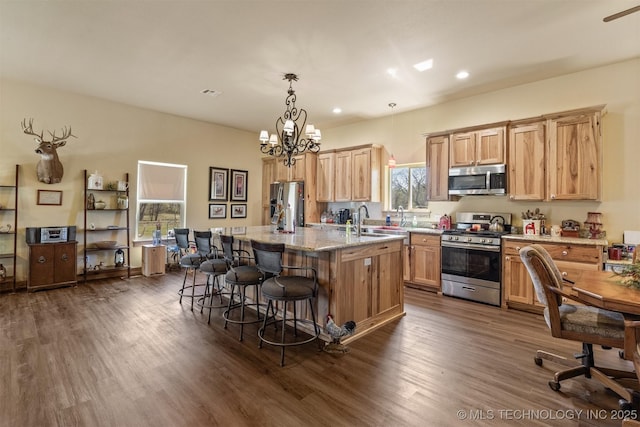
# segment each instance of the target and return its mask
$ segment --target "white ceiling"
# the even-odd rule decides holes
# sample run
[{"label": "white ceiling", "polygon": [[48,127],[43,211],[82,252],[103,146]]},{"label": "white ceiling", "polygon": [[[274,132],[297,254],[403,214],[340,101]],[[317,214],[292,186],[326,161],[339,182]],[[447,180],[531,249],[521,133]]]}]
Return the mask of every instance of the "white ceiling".
[{"label": "white ceiling", "polygon": [[[604,24],[605,16],[636,6],[639,0],[254,0],[180,1],[158,0],[84,0],[68,1],[0,0],[0,76],[15,79],[251,131],[274,130],[276,118],[283,112],[288,83],[282,80],[283,73],[296,72],[301,79],[293,85],[298,97],[297,106],[308,110],[310,121],[320,128],[391,114],[390,102],[398,103],[394,113],[633,58],[640,57],[640,12]],[[412,64],[433,57],[434,69],[420,73],[413,69]],[[454,75],[463,68],[472,74],[466,81],[458,81]],[[204,88],[223,92],[217,98],[200,94]],[[395,80],[385,72],[390,66],[399,69]],[[344,112],[338,117],[331,110],[338,105]]]}]

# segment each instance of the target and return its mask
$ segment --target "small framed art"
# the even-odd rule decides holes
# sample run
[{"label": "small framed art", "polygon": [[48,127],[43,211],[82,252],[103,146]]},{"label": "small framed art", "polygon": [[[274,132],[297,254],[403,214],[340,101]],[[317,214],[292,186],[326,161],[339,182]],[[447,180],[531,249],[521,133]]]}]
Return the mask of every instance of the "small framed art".
[{"label": "small framed art", "polygon": [[231,204],[231,218],[246,218],[247,216],[247,204]]},{"label": "small framed art", "polygon": [[214,167],[210,167],[210,172],[209,201],[227,201],[228,199],[227,191],[228,187],[228,176],[229,170],[221,168]]},{"label": "small framed art", "polygon": [[223,219],[227,217],[227,205],[225,204],[209,204],[209,218],[212,219]]},{"label": "small framed art", "polygon": [[243,170],[239,170],[231,169],[231,201],[247,201],[247,190],[248,172]]},{"label": "small framed art", "polygon": [[37,197],[37,205],[62,205],[62,191],[50,190],[38,190]]}]

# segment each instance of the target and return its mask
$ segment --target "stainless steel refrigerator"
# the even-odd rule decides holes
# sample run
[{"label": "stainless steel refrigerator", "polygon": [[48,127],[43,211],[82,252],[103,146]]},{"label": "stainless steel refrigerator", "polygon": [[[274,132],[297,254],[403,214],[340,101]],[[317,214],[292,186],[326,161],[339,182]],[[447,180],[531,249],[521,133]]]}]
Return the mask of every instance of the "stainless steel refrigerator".
[{"label": "stainless steel refrigerator", "polygon": [[304,182],[300,181],[292,182],[275,183],[270,185],[270,214],[272,218],[272,221],[276,221],[279,214],[278,209],[278,204],[284,209],[290,206],[294,219],[295,217],[295,227],[304,227]]}]

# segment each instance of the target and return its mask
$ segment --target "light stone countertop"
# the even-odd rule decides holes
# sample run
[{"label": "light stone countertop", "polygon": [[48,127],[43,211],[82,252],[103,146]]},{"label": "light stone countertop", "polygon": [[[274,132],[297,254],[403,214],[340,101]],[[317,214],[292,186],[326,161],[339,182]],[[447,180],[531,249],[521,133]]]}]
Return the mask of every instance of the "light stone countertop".
[{"label": "light stone countertop", "polygon": [[215,229],[216,232],[221,232],[221,234],[232,234],[236,240],[247,241],[254,240],[269,243],[283,243],[287,249],[306,251],[310,252],[331,251],[348,247],[368,245],[386,241],[404,240],[404,236],[400,235],[374,234],[368,234],[358,237],[353,229],[349,235],[344,231],[321,229],[306,227],[297,227],[295,233],[291,233],[273,232],[273,226],[252,226],[250,227],[231,227]]},{"label": "light stone countertop", "polygon": [[507,240],[521,240],[539,243],[550,243],[573,244],[596,246],[608,246],[608,241],[605,239],[591,239],[572,237],[554,237],[543,235],[532,235],[512,234],[502,235],[502,239]]},{"label": "light stone countertop", "polygon": [[[410,233],[433,234],[440,235],[442,234],[442,230],[436,228],[426,227],[421,227],[397,227],[405,231]],[[329,230],[334,229],[343,229],[347,226],[345,224],[327,223],[307,223],[307,226],[313,228]],[[379,228],[383,226],[379,225],[374,225],[368,224],[363,226],[363,230],[374,228]]]}]

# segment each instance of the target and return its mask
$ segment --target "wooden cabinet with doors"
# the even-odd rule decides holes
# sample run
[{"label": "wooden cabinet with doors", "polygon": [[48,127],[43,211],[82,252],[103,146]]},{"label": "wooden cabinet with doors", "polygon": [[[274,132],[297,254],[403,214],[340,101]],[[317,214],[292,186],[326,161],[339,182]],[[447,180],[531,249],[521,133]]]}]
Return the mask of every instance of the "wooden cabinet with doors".
[{"label": "wooden cabinet with doors", "polygon": [[458,130],[451,134],[450,145],[450,167],[463,167],[505,163],[506,139],[506,123],[499,125],[492,125],[491,127],[476,129]]},{"label": "wooden cabinet with doors", "polygon": [[545,194],[546,178],[545,121],[536,121],[534,122],[512,123],[509,130],[509,135],[508,189],[510,200],[545,200]]},{"label": "wooden cabinet with doors", "polygon": [[368,145],[342,150],[337,150],[335,154],[335,186],[334,184],[335,197],[334,201],[361,201],[380,202],[382,195],[382,181],[384,157],[384,151],[383,147],[375,145]]},{"label": "wooden cabinet with doors", "polygon": [[334,189],[335,181],[335,159],[336,155],[334,151],[329,152],[323,152],[318,154],[317,161],[317,176],[316,199],[319,202],[333,202],[335,199],[335,193]]},{"label": "wooden cabinet with doors", "polygon": [[[504,296],[503,300],[507,307],[536,312],[541,312],[543,307],[536,299],[533,284],[527,271],[519,256],[519,252],[522,247],[532,244],[540,244],[547,250],[559,269],[563,277],[574,282],[583,271],[595,271],[602,270],[604,244],[599,241],[587,241],[583,244],[573,243],[575,239],[569,240],[565,243],[559,242],[543,243],[538,240],[531,239],[513,240],[503,240],[503,272],[502,279]],[[571,283],[567,282],[563,286],[570,287]]]},{"label": "wooden cabinet with doors", "polygon": [[599,200],[601,196],[601,172],[602,146],[600,122],[603,105],[583,109],[551,114],[535,118],[513,122],[509,125],[509,157],[508,168],[509,200]]},{"label": "wooden cabinet with doors", "polygon": [[448,186],[449,156],[449,134],[444,135],[435,135],[427,136],[426,142],[427,148],[426,156],[427,162],[427,172],[428,176],[427,185],[427,196],[429,201],[449,201]]},{"label": "wooden cabinet with doors", "polygon": [[601,195],[601,180],[602,156],[600,119],[603,106],[561,114],[556,117],[549,117],[548,124],[549,153],[548,164],[548,199],[553,200],[599,200]]},{"label": "wooden cabinet with doors", "polygon": [[409,286],[440,292],[441,290],[441,236],[438,234],[416,233],[411,233],[409,249],[407,254],[410,258],[409,262],[405,262],[405,266],[409,264],[410,270],[408,280],[405,273],[405,280]]},{"label": "wooden cabinet with doors", "polygon": [[77,283],[76,269],[76,262],[77,242],[29,244],[29,271],[27,287],[27,291],[33,291],[58,287],[73,285]]}]

